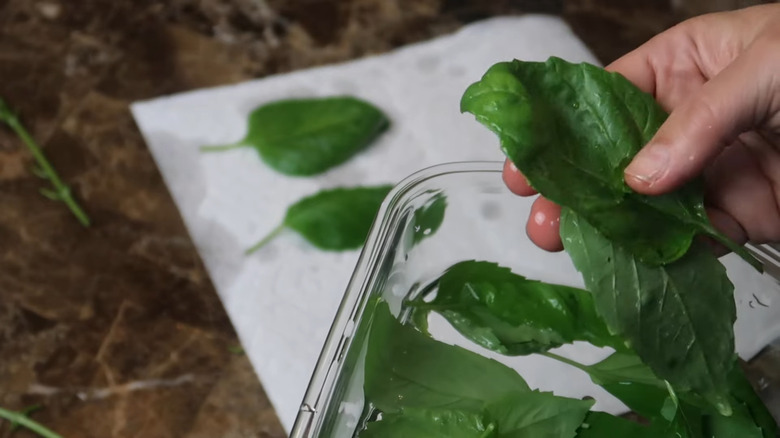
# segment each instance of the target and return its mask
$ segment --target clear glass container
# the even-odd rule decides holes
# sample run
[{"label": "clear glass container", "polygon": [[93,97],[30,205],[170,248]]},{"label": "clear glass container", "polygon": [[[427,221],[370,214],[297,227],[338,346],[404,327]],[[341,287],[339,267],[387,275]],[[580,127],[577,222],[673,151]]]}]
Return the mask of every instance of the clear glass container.
[{"label": "clear glass container", "polygon": [[[495,262],[529,278],[577,287],[584,286],[566,253],[549,253],[535,247],[525,235],[525,223],[530,211],[531,200],[513,195],[505,187],[501,178],[502,163],[479,163],[472,162],[440,165],[418,172],[397,185],[385,201],[370,233],[320,357],[291,434],[291,438],[352,438],[364,411],[363,382],[363,363],[370,319],[363,312],[372,297],[381,296],[398,316],[403,299],[428,287],[450,266],[463,260],[483,260]],[[749,374],[774,413],[780,413],[777,390],[780,385],[780,355],[772,340],[780,338],[780,285],[769,270],[762,276],[733,255],[722,258],[735,285],[738,311],[737,348],[742,358],[749,359]],[[505,357],[480,348],[459,335],[443,319],[431,316],[430,329],[435,338],[473,350],[517,369],[530,386],[570,397],[593,396],[597,402],[595,408],[616,414],[625,413],[625,406],[591,382],[585,374],[541,356]],[[447,200],[444,219],[435,231],[417,223],[414,212],[442,197]],[[553,350],[584,363],[594,363],[609,353],[582,343]],[[772,255],[764,251],[762,259],[771,264]]]}]

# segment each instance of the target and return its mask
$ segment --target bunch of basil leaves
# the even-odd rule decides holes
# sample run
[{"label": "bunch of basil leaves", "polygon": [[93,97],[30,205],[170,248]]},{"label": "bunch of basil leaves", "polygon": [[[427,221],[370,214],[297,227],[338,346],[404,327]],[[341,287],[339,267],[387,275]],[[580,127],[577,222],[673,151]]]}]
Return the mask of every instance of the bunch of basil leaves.
[{"label": "bunch of basil leaves", "polygon": [[545,62],[504,62],[492,66],[480,81],[470,86],[461,101],[462,110],[474,114],[477,120],[499,135],[502,149],[539,193],[563,207],[560,231],[564,246],[594,297],[596,308],[612,333],[622,338],[657,375],[680,391],[692,391],[709,401],[719,411],[728,415],[734,407],[728,401],[728,376],[736,360],[733,327],[736,316],[732,285],[721,262],[695,237],[702,235],[719,241],[759,269],[761,265],[744,248],[731,241],[711,225],[704,209],[702,183],[697,180],[672,193],[653,197],[636,193],[625,184],[623,171],[638,151],[653,137],[667,115],[651,96],[638,89],[624,77],[589,64],[574,64],[554,57]]},{"label": "bunch of basil leaves", "polygon": [[[780,433],[771,415],[755,392],[739,366],[731,367],[727,377],[727,401],[733,410],[727,416],[720,412],[705,399],[692,391],[678,392],[657,376],[621,338],[610,333],[603,319],[598,316],[592,294],[586,291],[527,279],[491,262],[465,261],[452,266],[440,277],[434,290],[405,304],[412,310],[411,325],[403,325],[394,317],[386,303],[380,302],[374,306],[365,364],[365,396],[378,420],[368,421],[358,433],[359,438],[396,437],[420,438],[451,437],[476,438],[498,437],[595,438],[631,437],[684,438],[725,438],[729,437],[772,438]],[[571,399],[531,389],[518,373],[498,362],[462,348],[442,343],[430,337],[425,323],[430,312],[437,312],[465,337],[481,347],[506,355],[541,354],[572,366],[589,375],[592,381],[620,400],[642,419],[641,423],[591,410],[594,401]],[[576,341],[614,349],[614,353],[599,363],[586,365],[548,351]]]},{"label": "bunch of basil leaves", "polygon": [[[624,183],[623,170],[668,116],[651,96],[637,89],[622,76],[588,64],[573,64],[554,57],[543,63],[516,61],[496,64],[463,94],[462,109],[499,135],[502,149],[539,193],[563,206],[560,231],[564,246],[583,277],[588,291],[530,281],[492,263],[467,261],[453,266],[440,278],[434,299],[412,301],[414,328],[397,323],[386,304],[377,305],[368,346],[365,388],[367,402],[380,412],[379,420],[366,423],[360,437],[406,436],[413,437],[607,437],[632,435],[662,437],[780,437],[776,424],[742,372],[735,351],[733,326],[736,316],[732,285],[721,262],[696,238],[701,234],[724,244],[760,270],[762,266],[743,248],[730,241],[710,224],[704,208],[701,181],[695,181],[671,194],[651,197],[635,193]],[[521,377],[501,364],[462,349],[437,342],[426,335],[427,312],[439,312],[455,329],[480,346],[507,355],[543,354],[576,367],[642,417],[644,425],[589,410],[592,402],[563,398],[529,389]],[[548,351],[576,340],[614,349],[614,354],[596,365],[584,365]]]}]

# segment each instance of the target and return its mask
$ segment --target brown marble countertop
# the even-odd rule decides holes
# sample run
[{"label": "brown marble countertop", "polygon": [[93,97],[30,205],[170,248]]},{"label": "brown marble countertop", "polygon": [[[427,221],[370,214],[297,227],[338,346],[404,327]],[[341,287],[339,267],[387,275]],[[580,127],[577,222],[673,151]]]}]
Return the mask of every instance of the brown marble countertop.
[{"label": "brown marble countertop", "polygon": [[[452,31],[467,22],[499,14],[533,12],[561,13],[603,62],[609,62],[680,19],[665,0],[495,0],[167,0],[0,0],[0,94],[14,107],[95,222],[89,230],[81,227],[61,204],[46,200],[37,190],[46,183],[33,175],[30,154],[9,130],[0,128],[0,407],[19,410],[35,404],[41,407],[30,416],[69,438],[280,437],[285,435],[246,357],[236,351],[238,340],[160,175],[128,111],[129,102],[359,57]],[[0,423],[0,438],[35,436],[24,430],[12,432],[5,422]]]}]

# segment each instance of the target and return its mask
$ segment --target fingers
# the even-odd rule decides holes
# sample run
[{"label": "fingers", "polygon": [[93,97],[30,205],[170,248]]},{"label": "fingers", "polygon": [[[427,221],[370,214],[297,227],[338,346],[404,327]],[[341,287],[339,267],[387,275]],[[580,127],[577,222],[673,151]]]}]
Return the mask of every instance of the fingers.
[{"label": "fingers", "polygon": [[625,171],[626,182],[636,191],[650,195],[660,194],[673,190],[702,172],[703,168],[717,156],[726,145],[732,143],[739,134],[753,127],[766,116],[772,96],[772,71],[765,66],[767,50],[760,46],[746,52],[714,78],[702,86],[696,94],[675,109],[648,145],[639,152]]},{"label": "fingers", "polygon": [[521,196],[530,196],[537,193],[528,183],[526,179],[522,174],[508,158],[504,163],[503,174],[503,180],[511,192]]},{"label": "fingers", "polygon": [[527,234],[532,241],[542,249],[553,252],[557,252],[563,250],[563,245],[560,236],[560,219],[561,207],[543,197],[537,198],[532,206],[531,211],[526,227]]},{"label": "fingers", "polygon": [[605,67],[606,71],[616,72],[622,75],[640,89],[645,92],[655,96],[656,92],[656,83],[655,72],[653,66],[649,61],[648,52],[652,52],[652,48],[653,40],[627,54]]},{"label": "fingers", "polygon": [[[545,250],[554,252],[561,251],[563,247],[560,237],[560,216],[561,208],[556,204],[540,196],[534,202],[526,226],[527,235],[536,245]],[[520,171],[509,160],[505,160],[503,172],[503,179],[508,188],[514,193],[521,196],[531,196],[537,193],[529,184]]]},{"label": "fingers", "polygon": [[643,45],[607,66],[606,70],[619,73],[625,77],[642,91],[652,95],[667,112],[672,110],[694,93],[705,83],[706,79],[702,73],[697,58],[690,55],[697,50],[690,35],[692,31],[690,22],[662,33]]},{"label": "fingers", "polygon": [[772,180],[780,168],[780,156],[771,144],[755,133],[741,135],[738,142],[724,150],[707,170],[706,174],[709,191],[707,200],[709,204],[728,214],[741,230],[741,234],[736,233],[735,227],[723,227],[713,221],[714,225],[739,243],[749,240],[754,243],[776,242],[780,237],[780,215],[774,188],[777,184]]}]

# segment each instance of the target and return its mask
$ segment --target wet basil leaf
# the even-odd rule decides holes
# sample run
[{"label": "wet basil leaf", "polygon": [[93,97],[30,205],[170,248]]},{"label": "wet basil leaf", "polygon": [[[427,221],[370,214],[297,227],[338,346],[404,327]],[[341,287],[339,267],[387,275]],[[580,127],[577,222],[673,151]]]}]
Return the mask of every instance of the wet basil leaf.
[{"label": "wet basil leaf", "polygon": [[[701,409],[689,404],[687,400],[680,401],[677,394],[670,395],[669,389],[665,382],[657,378],[650,369],[634,353],[615,353],[604,360],[596,364],[584,367],[593,381],[622,402],[632,411],[648,420],[652,421],[653,426],[650,430],[660,433],[667,433],[678,432],[681,437],[698,436],[696,431],[701,428]],[[679,415],[680,410],[694,415]],[[695,423],[689,425],[690,420]]]},{"label": "wet basil leaf", "polygon": [[316,194],[302,199],[289,207],[283,222],[277,228],[246,252],[250,254],[262,248],[286,228],[292,229],[300,234],[313,245],[323,250],[340,251],[360,248],[364,243],[380,207],[392,187],[391,185],[371,187],[341,188],[324,190]]},{"label": "wet basil leaf", "polygon": [[654,386],[663,389],[664,393],[667,393],[666,386],[638,356],[632,353],[622,352],[617,352],[612,354],[600,362],[586,367],[589,374],[595,383],[600,385],[604,385],[616,383],[636,383]]},{"label": "wet basil leaf", "polygon": [[309,176],[321,173],[344,162],[371,144],[375,138],[389,126],[389,121],[382,111],[369,103],[353,97],[329,97],[323,98],[288,99],[269,103],[253,110],[249,117],[247,135],[236,144],[202,147],[202,151],[216,151],[247,147],[255,148],[265,163],[280,173],[296,176]]},{"label": "wet basil leaf", "polygon": [[673,413],[674,416],[667,425],[667,429],[673,432],[677,436],[684,438],[727,438],[725,437],[715,437],[706,434],[706,418],[702,410],[685,403],[676,405],[676,409]]},{"label": "wet basil leaf", "polygon": [[575,436],[585,417],[594,402],[587,400],[579,400],[555,396],[551,393],[532,391],[512,394],[490,404],[486,408],[491,420],[498,426],[499,437],[514,438],[571,438]]},{"label": "wet basil leaf", "polygon": [[364,385],[366,400],[385,413],[392,413],[408,408],[437,409],[441,408],[479,412],[486,401],[497,400],[512,393],[529,391],[528,386],[516,371],[498,362],[462,348],[445,344],[428,337],[411,327],[403,325],[394,318],[387,304],[383,302],[376,307],[369,335],[365,366],[365,381]]},{"label": "wet basil leaf", "polygon": [[411,220],[411,246],[415,245],[436,232],[443,222],[445,213],[447,206],[447,201],[446,196],[440,192],[434,195],[423,205],[414,211]]},{"label": "wet basil leaf", "polygon": [[[635,413],[651,421],[653,425],[652,431],[667,433],[677,432],[683,437],[698,436],[696,431],[701,428],[700,408],[689,404],[687,400],[680,401],[676,392],[673,397],[678,401],[673,400],[668,387],[665,382],[657,378],[650,369],[643,363],[639,357],[631,353],[615,353],[602,361],[585,368],[594,382],[599,385],[622,402]],[[681,410],[694,415],[678,415]],[[688,423],[694,421],[693,425]],[[667,413],[668,408],[671,412]]]},{"label": "wet basil leaf", "polygon": [[[460,422],[469,434],[461,436],[536,438],[572,438],[593,402],[559,397],[552,394],[530,390],[522,378],[513,370],[497,362],[461,348],[439,342],[395,320],[386,303],[380,303],[374,311],[366,356],[364,389],[366,400],[382,412],[381,419],[375,424],[370,423],[360,436],[444,436],[443,431]],[[484,435],[471,435],[475,429],[481,431]],[[376,435],[364,435],[369,431],[375,431]],[[423,430],[430,435],[421,435]]]},{"label": "wet basil leaf", "polygon": [[625,404],[630,409],[634,412],[650,420],[659,421],[666,421],[662,414],[662,409],[669,396],[668,391],[664,388],[658,386],[632,382],[624,382],[606,383],[601,385],[605,390]]},{"label": "wet basil leaf", "polygon": [[481,261],[464,261],[451,266],[439,280],[435,297],[430,303],[416,303],[416,312],[426,313],[433,311],[441,314],[464,336],[481,346],[506,355],[524,355],[546,351],[574,341],[587,341],[596,346],[622,348],[622,341],[610,334],[601,318],[597,315],[591,294],[584,290],[528,279],[494,263]]},{"label": "wet basil leaf", "polygon": [[382,414],[382,420],[368,423],[366,429],[357,435],[361,438],[490,438],[498,436],[493,423],[488,423],[483,414],[449,410],[405,409],[401,413]]},{"label": "wet basil leaf", "polygon": [[[710,437],[723,438],[734,436],[753,436],[756,430],[763,434],[763,438],[775,438],[779,429],[771,415],[756,394],[739,366],[734,366],[728,376],[730,397],[730,404],[735,410],[729,417],[721,415],[695,394],[683,392],[676,394],[677,400],[672,417],[666,418],[663,411],[670,398],[668,389],[636,355],[624,353],[615,353],[603,361],[585,368],[593,380],[625,404],[634,412],[652,421],[655,427],[670,431],[684,432],[687,436],[701,436],[702,430],[709,430]],[[733,429],[742,430],[743,434],[731,435],[727,432]]]},{"label": "wet basil leaf", "polygon": [[734,367],[729,375],[729,383],[732,396],[737,403],[744,407],[745,411],[752,418],[753,422],[761,428],[764,438],[775,438],[780,437],[780,430],[776,421],[754,389],[741,366],[738,365]]},{"label": "wet basil leaf", "polygon": [[660,196],[641,195],[630,189],[624,181],[624,170],[634,156],[652,137],[668,116],[651,96],[641,91],[622,76],[585,63],[573,64],[552,56],[547,62],[502,62],[491,67],[480,81],[470,86],[462,98],[461,110],[475,115],[476,119],[498,135],[504,152],[521,171],[533,187],[549,199],[578,213],[610,240],[620,245],[644,263],[658,266],[681,258],[688,250],[696,233],[702,233],[718,240],[761,270],[761,264],[744,249],[713,228],[705,212],[701,184],[692,183],[673,193]]},{"label": "wet basil leaf", "polygon": [[650,266],[642,263],[625,250],[609,241],[585,220],[569,209],[564,209],[561,218],[561,235],[565,247],[576,267],[583,275],[588,290],[593,293],[597,309],[613,332],[622,335],[657,376],[668,381],[679,391],[695,391],[714,403],[724,414],[729,412],[729,387],[727,379],[735,360],[734,332],[733,327],[736,316],[732,285],[722,264],[702,245],[694,245],[682,259],[665,266]]},{"label": "wet basil leaf", "polygon": [[717,415],[707,417],[705,429],[706,436],[716,438],[732,438],[736,437],[745,438],[763,438],[764,436],[761,429],[755,424],[744,406],[738,406],[740,411],[728,417]]},{"label": "wet basil leaf", "polygon": [[601,412],[590,412],[587,416],[576,436],[579,438],[679,438],[676,434],[655,425],[646,426],[626,419],[617,417]]}]

